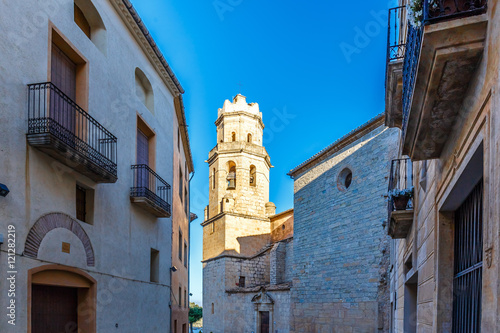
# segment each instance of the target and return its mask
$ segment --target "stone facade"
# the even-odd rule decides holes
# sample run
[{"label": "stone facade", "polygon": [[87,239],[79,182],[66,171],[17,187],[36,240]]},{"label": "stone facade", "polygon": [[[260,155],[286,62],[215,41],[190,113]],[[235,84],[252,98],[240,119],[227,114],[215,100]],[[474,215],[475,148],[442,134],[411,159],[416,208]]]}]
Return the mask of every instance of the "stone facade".
[{"label": "stone facade", "polygon": [[[289,173],[294,179],[294,226],[293,285],[291,295],[291,323],[290,332],[372,332],[389,330],[389,305],[386,301],[389,295],[386,278],[388,270],[389,242],[383,227],[387,218],[385,199],[388,183],[389,161],[396,156],[398,130],[384,128],[382,115],[373,120],[349,134]],[[348,173],[344,170],[349,170],[352,180],[346,181]]]},{"label": "stone facade", "polygon": [[[404,235],[392,241],[394,253],[391,259],[391,289],[392,325],[394,332],[459,332],[500,332],[499,280],[499,194],[500,178],[498,174],[500,159],[498,147],[500,126],[499,66],[500,30],[498,24],[500,17],[496,2],[488,2],[487,12],[426,25],[424,32],[424,41],[431,41],[433,32],[445,31],[447,38],[435,39],[436,43],[460,43],[460,56],[465,53],[474,54],[479,46],[482,50],[480,60],[473,65],[467,64],[470,78],[459,94],[452,88],[462,77],[447,76],[447,82],[439,84],[429,79],[431,75],[417,78],[415,94],[409,105],[414,116],[402,124],[403,128],[417,128],[417,133],[433,133],[432,138],[440,138],[439,145],[428,144],[429,138],[422,135],[411,138],[402,133],[400,143],[400,157],[413,159],[413,181],[414,191],[413,206],[407,209],[412,223]],[[481,287],[480,296],[474,294],[470,299],[481,300],[472,310],[454,309],[454,302],[467,292],[473,294],[474,286],[457,287],[454,281],[458,281],[461,274],[453,268],[462,248],[456,235],[458,210],[472,192],[474,187],[482,181],[481,243],[479,247],[481,279],[477,282]],[[453,113],[435,118],[435,124],[418,120],[429,110],[418,105],[423,98],[433,99],[454,97]],[[484,40],[468,45],[464,43],[468,34],[482,32]],[[467,319],[476,318],[477,326],[470,323],[454,324],[454,318]],[[429,67],[433,77],[440,78],[442,66]],[[455,118],[444,135],[441,130],[452,116]],[[453,56],[448,56],[446,66],[450,69],[454,61]],[[429,66],[428,59],[423,58],[418,66]],[[429,147],[426,156],[426,149],[417,151],[422,146]],[[458,76],[465,76],[465,71],[460,71]]]},{"label": "stone facade", "polygon": [[[0,325],[0,332],[30,332],[34,319],[33,310],[38,309],[32,298],[34,285],[51,285],[80,288],[78,318],[78,327],[81,332],[169,332],[171,289],[170,267],[175,264],[179,269],[178,282],[187,288],[187,268],[174,261],[178,252],[173,253],[172,226],[180,226],[188,238],[185,209],[171,189],[169,204],[173,205],[172,217],[158,217],[130,200],[134,179],[131,166],[137,164],[136,135],[140,123],[151,129],[148,166],[177,191],[179,164],[190,173],[193,169],[182,103],[183,90],[128,0],[91,1],[87,0],[0,2],[0,28],[4,34],[0,48],[1,61],[0,68],[0,155],[1,183],[9,186],[10,192],[6,197],[0,197],[0,232],[4,237],[1,246],[0,291],[0,305],[5,310],[12,298],[16,302],[15,326],[9,324],[4,312]],[[79,171],[90,165],[65,158],[60,160],[27,143],[28,120],[28,84],[55,80],[51,73],[52,42],[73,62],[77,61],[75,103],[117,138],[115,159],[117,171],[115,182],[103,185]],[[8,232],[12,226],[15,230],[16,293],[11,299],[8,295],[7,270]],[[86,191],[85,221],[77,217],[77,185]],[[76,151],[76,142],[88,145],[90,135],[83,134],[67,142],[66,152]],[[89,38],[81,22],[83,14],[90,27]],[[183,309],[179,324],[187,324],[187,309]],[[86,152],[96,155],[104,151],[97,148]],[[75,3],[82,13],[78,24]],[[148,80],[151,90],[143,90]],[[85,116],[77,116],[77,125]],[[153,249],[158,252],[153,261]],[[77,108],[72,105],[68,114]],[[103,138],[98,144],[107,144]]]}]

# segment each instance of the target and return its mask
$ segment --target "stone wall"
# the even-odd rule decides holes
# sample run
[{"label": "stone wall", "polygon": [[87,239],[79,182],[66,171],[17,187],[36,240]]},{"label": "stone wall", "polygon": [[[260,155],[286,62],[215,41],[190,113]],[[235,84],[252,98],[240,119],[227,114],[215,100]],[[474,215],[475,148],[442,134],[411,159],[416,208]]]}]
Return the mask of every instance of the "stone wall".
[{"label": "stone wall", "polygon": [[[382,124],[382,118],[378,117],[369,126],[370,131],[359,137],[351,133],[356,139],[329,156],[324,157],[317,163],[313,162],[299,174],[295,175],[293,265],[292,316],[291,332],[326,332],[352,330],[369,331],[388,330],[385,317],[388,310],[388,303],[379,308],[379,302],[385,301],[387,292],[379,281],[387,271],[388,262],[383,258],[389,255],[387,247],[388,241],[383,225],[387,218],[386,197],[390,161],[396,156],[398,131],[385,128]],[[341,172],[348,167],[352,172],[352,183],[347,189],[342,186]]]}]

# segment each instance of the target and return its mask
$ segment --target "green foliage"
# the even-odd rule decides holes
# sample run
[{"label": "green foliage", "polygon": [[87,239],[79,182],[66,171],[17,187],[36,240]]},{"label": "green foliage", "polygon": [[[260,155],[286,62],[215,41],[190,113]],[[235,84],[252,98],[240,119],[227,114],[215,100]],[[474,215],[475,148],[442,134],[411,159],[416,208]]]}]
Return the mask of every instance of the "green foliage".
[{"label": "green foliage", "polygon": [[189,315],[189,321],[190,323],[194,323],[201,319],[202,317],[202,307],[192,302],[190,302]]}]

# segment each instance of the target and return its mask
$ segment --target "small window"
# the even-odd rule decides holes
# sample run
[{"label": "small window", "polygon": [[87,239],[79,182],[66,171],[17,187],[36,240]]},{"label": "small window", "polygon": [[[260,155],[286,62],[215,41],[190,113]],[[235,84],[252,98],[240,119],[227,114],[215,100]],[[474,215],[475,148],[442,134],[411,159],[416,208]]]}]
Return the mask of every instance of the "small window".
[{"label": "small window", "polygon": [[246,287],[245,286],[245,278],[244,276],[240,276],[239,279],[239,281],[238,286],[242,288]]},{"label": "small window", "polygon": [[252,143],[252,134],[249,133],[247,136],[247,141],[248,143]]},{"label": "small window", "polygon": [[214,307],[214,303],[212,303],[211,306],[211,313],[214,314],[214,309],[215,311]]},{"label": "small window", "polygon": [[253,165],[250,166],[250,171],[249,180],[250,186],[256,186],[257,182],[256,175],[256,167]]},{"label": "small window", "polygon": [[184,308],[187,308],[187,292],[185,288],[184,291]]},{"label": "small window", "polygon": [[178,297],[179,297],[178,300],[178,306],[181,307],[182,305],[182,288],[179,284]]},{"label": "small window", "polygon": [[101,52],[105,55],[107,54],[107,34],[105,26],[101,17],[91,0],[74,0],[74,22]]},{"label": "small window", "polygon": [[215,189],[216,185],[216,171],[214,167],[212,170],[212,189]]},{"label": "small window", "polygon": [[184,265],[187,269],[188,263],[188,246],[186,242],[184,242]]},{"label": "small window", "polygon": [[74,7],[74,21],[85,34],[90,40],[91,38],[91,28],[89,23],[83,12],[77,4],[75,2]]},{"label": "small window", "polygon": [[232,132],[232,136],[230,137],[232,137],[232,141],[235,142],[236,140],[236,133],[234,132]]},{"label": "small window", "polygon": [[211,225],[211,233],[214,233],[215,229],[215,222],[212,222]]},{"label": "small window", "polygon": [[136,67],[135,72],[136,94],[139,99],[146,107],[148,109],[154,114],[154,98],[153,89],[151,84],[144,72]]},{"label": "small window", "polygon": [[94,190],[77,184],[76,187],[76,217],[79,221],[84,222],[89,224],[93,224],[93,212],[94,194]]},{"label": "small window", "polygon": [[353,177],[352,172],[349,168],[344,168],[340,173],[338,177],[337,184],[338,189],[343,192],[347,191],[347,190],[352,184]]},{"label": "small window", "polygon": [[150,262],[150,281],[153,282],[158,283],[159,281],[159,251],[152,248],[151,247]]},{"label": "small window", "polygon": [[182,169],[179,164],[179,196],[182,202],[183,198],[183,176]]},{"label": "small window", "polygon": [[235,189],[236,187],[236,165],[234,162],[230,161],[228,164],[229,166],[229,170],[227,178],[228,185],[227,188],[230,189]]},{"label": "small window", "polygon": [[183,238],[181,230],[179,229],[178,246],[178,256],[182,263],[182,253],[183,247],[182,242],[183,244]]},{"label": "small window", "polygon": [[187,187],[185,187],[184,194],[184,207],[186,216],[189,218],[188,209],[188,194]]}]

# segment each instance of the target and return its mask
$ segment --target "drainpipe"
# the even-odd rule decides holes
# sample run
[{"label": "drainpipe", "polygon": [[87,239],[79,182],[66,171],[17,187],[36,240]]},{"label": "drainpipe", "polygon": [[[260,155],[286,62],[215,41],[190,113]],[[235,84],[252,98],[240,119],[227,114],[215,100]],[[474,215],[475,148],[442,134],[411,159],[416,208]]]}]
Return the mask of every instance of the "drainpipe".
[{"label": "drainpipe", "polygon": [[191,215],[191,181],[193,178],[195,174],[194,170],[190,176],[188,183],[188,193],[189,197],[188,204],[188,236],[188,245],[189,243],[188,250],[188,289],[187,293],[188,299],[188,324],[190,328],[192,333],[192,326],[190,322],[189,324],[189,315],[190,291],[190,268],[191,262],[190,264],[191,250],[190,233]]}]

